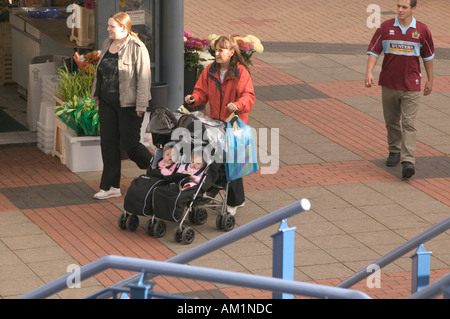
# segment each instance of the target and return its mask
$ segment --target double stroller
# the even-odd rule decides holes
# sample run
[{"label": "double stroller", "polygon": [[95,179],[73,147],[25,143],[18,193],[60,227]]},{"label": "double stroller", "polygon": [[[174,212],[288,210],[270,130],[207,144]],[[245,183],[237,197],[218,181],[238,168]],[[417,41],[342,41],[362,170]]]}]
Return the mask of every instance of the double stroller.
[{"label": "double stroller", "polygon": [[[139,216],[148,217],[145,227],[147,234],[158,238],[163,237],[167,231],[167,225],[165,221],[180,223],[174,230],[173,237],[175,241],[187,244],[192,243],[195,237],[195,231],[192,227],[183,225],[187,219],[192,225],[202,225],[207,221],[209,208],[221,211],[216,218],[216,227],[221,230],[229,231],[235,227],[235,218],[227,212],[228,183],[226,177],[221,155],[221,141],[225,133],[225,122],[211,119],[200,112],[184,113],[179,111],[174,113],[167,109],[160,108],[152,112],[148,130],[152,134],[153,142],[159,151],[154,154],[161,154],[164,149],[170,147],[177,160],[168,168],[156,165],[161,155],[156,156],[153,164],[148,168],[146,172],[133,180],[124,198],[124,211],[119,217],[118,224],[120,229],[134,231],[139,227]],[[185,171],[194,155],[201,153],[204,161],[202,168],[196,171],[198,183],[191,183],[186,186],[193,178]],[[167,174],[167,169],[172,171]]]}]

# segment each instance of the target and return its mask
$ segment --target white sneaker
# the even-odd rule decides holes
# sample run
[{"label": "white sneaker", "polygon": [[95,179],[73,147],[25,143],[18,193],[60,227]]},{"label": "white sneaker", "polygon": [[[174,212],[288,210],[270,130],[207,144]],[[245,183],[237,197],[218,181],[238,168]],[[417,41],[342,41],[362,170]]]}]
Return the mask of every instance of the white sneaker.
[{"label": "white sneaker", "polygon": [[236,214],[237,210],[238,207],[236,206],[231,206],[227,205],[227,211],[230,215],[234,216]]},{"label": "white sneaker", "polygon": [[235,206],[238,207],[244,207],[245,205],[245,200],[242,204]]},{"label": "white sneaker", "polygon": [[111,187],[108,191],[102,190],[101,190],[94,195],[94,198],[97,199],[105,199],[113,197],[119,197],[122,195],[120,189],[121,188],[117,188]]}]

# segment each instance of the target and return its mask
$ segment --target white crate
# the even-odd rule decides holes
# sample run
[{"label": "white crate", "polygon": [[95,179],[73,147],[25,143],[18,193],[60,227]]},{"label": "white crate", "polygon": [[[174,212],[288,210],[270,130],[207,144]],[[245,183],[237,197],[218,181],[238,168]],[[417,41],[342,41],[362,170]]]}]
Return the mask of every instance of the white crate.
[{"label": "white crate", "polygon": [[50,101],[51,102],[41,102],[39,114],[39,118],[38,122],[42,125],[44,130],[47,131],[54,132],[55,130],[55,115],[54,106],[55,108],[54,102]]},{"label": "white crate", "polygon": [[37,124],[37,147],[47,155],[50,155],[52,152],[54,144],[54,129],[50,130],[50,131],[45,129],[45,126],[38,121]]},{"label": "white crate", "polygon": [[66,166],[73,172],[101,171],[103,169],[103,165],[100,146],[100,136],[77,136],[73,130],[69,128],[69,129],[62,131],[65,138],[65,156]]},{"label": "white crate", "polygon": [[50,148],[46,145],[42,143],[41,144],[38,137],[37,140],[37,145],[38,149],[42,151],[43,153],[47,155],[51,155],[53,148],[54,147],[50,147]]}]

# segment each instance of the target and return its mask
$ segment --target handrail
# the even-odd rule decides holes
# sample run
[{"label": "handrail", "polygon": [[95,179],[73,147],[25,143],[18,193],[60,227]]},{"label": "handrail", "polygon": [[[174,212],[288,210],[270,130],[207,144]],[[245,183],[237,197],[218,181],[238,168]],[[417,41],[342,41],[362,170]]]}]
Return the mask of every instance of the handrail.
[{"label": "handrail", "polygon": [[419,291],[411,295],[408,299],[426,299],[433,298],[443,293],[442,288],[446,286],[450,288],[450,273],[449,273],[438,279],[431,284],[424,287]]},{"label": "handrail", "polygon": [[[374,264],[382,268],[395,260],[409,252],[420,245],[442,233],[450,228],[450,217],[449,217],[422,233],[413,238],[372,263],[370,265]],[[348,288],[359,282],[370,275],[372,273],[367,271],[367,267],[363,268],[337,285],[336,287]]]},{"label": "handrail", "polygon": [[[168,262],[184,264],[218,249],[274,224],[304,211],[308,211],[311,206],[309,200],[305,199],[300,200],[242,226],[202,244],[185,252],[171,258],[166,261]],[[139,281],[141,275],[137,274],[112,285],[111,288],[123,287],[129,284]],[[96,298],[108,298],[112,296],[111,292],[106,287],[104,290],[104,294],[96,294]],[[149,273],[145,278],[147,280],[152,277]]]},{"label": "handrail", "polygon": [[[302,199],[278,210],[242,226],[222,235],[167,260],[166,262],[182,264],[180,263],[186,263],[238,240],[283,220],[310,209],[310,202],[306,199]],[[32,291],[20,297],[25,299],[30,298],[45,298],[67,288],[66,275]],[[135,274],[109,287],[111,288],[124,287],[131,283],[139,282],[140,278],[140,274]],[[112,292],[108,287],[96,294],[96,298],[107,298],[112,297]],[[85,274],[81,272],[81,280],[87,278]],[[151,278],[152,274],[147,274],[145,280]]]},{"label": "handrail", "polygon": [[[207,268],[195,266],[157,261],[147,260],[129,257],[117,256],[107,256],[101,258],[82,267],[81,270],[84,279],[103,271],[112,268],[133,271],[157,273],[163,275],[228,284],[278,292],[283,293],[288,293],[318,298],[361,299],[371,299],[365,293],[354,290],[294,281],[262,276]],[[66,282],[70,275],[62,276],[59,281]]]}]

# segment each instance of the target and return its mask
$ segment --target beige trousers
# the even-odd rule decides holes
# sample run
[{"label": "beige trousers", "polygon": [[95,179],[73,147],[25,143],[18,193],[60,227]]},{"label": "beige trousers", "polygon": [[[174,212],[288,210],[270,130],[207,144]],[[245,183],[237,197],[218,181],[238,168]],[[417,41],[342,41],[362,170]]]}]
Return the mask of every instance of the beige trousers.
[{"label": "beige trousers", "polygon": [[418,112],[420,99],[420,91],[403,91],[391,89],[383,86],[382,89],[382,99],[383,111],[387,132],[387,139],[389,152],[401,153],[400,162],[408,161],[414,164],[415,162],[415,156],[417,136],[417,131],[415,127],[415,119]]}]

